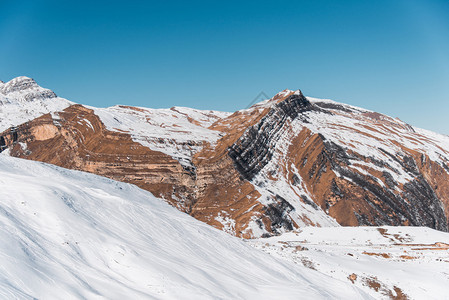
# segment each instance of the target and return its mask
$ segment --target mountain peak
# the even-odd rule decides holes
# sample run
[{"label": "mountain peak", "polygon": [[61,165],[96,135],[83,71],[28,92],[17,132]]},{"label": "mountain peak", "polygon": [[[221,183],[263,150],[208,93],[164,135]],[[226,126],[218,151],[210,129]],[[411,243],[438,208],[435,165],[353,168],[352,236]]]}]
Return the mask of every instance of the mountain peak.
[{"label": "mountain peak", "polygon": [[32,101],[37,99],[41,99],[56,98],[56,94],[52,91],[48,89],[43,88],[37,84],[35,80],[31,78],[24,76],[20,76],[0,85],[0,94],[2,94],[8,98],[14,98],[19,99],[23,101]]},{"label": "mountain peak", "polygon": [[273,96],[272,100],[274,100],[278,103],[279,102],[281,102],[289,97],[289,96],[296,95],[300,96],[303,95],[300,89],[294,91],[292,90],[286,89],[278,93],[274,96]]},{"label": "mountain peak", "polygon": [[5,83],[0,83],[0,109],[2,113],[0,120],[0,131],[4,130],[12,126],[16,126],[20,124],[33,119],[50,112],[60,111],[73,104],[73,103],[65,99],[57,97],[57,95],[52,91],[38,85],[34,79],[24,76],[19,76]]},{"label": "mountain peak", "polygon": [[275,104],[279,103],[285,100],[289,97],[293,95],[303,96],[302,91],[298,90],[293,91],[293,90],[286,89],[280,92],[279,92],[271,98],[258,102],[251,106],[252,108],[256,108],[257,109],[270,107]]},{"label": "mountain peak", "polygon": [[35,81],[34,79],[25,76],[21,76],[10,80],[2,86],[2,93],[5,94],[17,91],[26,90],[26,89],[39,87]]}]

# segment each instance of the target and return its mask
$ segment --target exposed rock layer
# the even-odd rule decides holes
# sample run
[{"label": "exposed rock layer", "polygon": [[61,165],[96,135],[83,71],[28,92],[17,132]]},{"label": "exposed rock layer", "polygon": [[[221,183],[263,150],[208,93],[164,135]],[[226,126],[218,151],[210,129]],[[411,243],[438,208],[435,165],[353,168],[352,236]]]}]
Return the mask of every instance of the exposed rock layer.
[{"label": "exposed rock layer", "polygon": [[[358,110],[349,106],[323,101],[311,102],[299,92],[284,91],[269,101],[219,119],[208,128],[220,132],[221,138],[213,143],[191,141],[196,152],[186,164],[163,152],[152,150],[133,139],[128,132],[108,129],[94,111],[80,105],[74,105],[57,114],[47,114],[24,124],[11,128],[0,134],[0,151],[6,151],[13,156],[50,163],[67,168],[86,171],[121,181],[132,183],[165,199],[174,206],[198,219],[237,236],[250,237],[275,234],[305,225],[328,226],[335,220],[342,225],[400,225],[427,226],[441,230],[448,231],[449,193],[449,150],[406,124],[377,113]],[[27,88],[35,83],[26,81],[15,88]],[[412,148],[414,144],[433,149],[428,151]],[[352,120],[355,125],[349,126],[338,120]],[[167,138],[159,140],[162,148]]]}]

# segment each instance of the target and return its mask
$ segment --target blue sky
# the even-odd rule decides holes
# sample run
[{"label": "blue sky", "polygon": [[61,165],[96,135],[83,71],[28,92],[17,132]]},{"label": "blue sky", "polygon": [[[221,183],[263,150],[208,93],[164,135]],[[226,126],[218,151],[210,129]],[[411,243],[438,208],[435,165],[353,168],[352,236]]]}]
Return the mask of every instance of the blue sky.
[{"label": "blue sky", "polygon": [[6,81],[21,75],[32,77],[41,85],[52,89],[59,95],[79,103],[103,107],[119,104],[153,107],[187,106],[196,108],[232,111],[244,108],[262,91],[271,96],[284,89],[300,89],[308,96],[328,98],[381,112],[401,119],[413,125],[449,135],[449,0],[310,1],[160,1],[98,1],[0,0],[0,80]]}]

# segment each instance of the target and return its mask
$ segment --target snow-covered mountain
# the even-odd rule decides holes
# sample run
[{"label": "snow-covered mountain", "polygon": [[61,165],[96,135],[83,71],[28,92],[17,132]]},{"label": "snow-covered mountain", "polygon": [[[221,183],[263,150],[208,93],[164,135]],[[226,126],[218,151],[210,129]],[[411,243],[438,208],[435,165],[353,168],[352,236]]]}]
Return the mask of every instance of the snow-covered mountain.
[{"label": "snow-covered mountain", "polygon": [[413,127],[399,120],[374,112],[328,100],[307,98],[299,91],[284,90],[270,99],[233,113],[197,110],[185,108],[153,109],[119,106],[108,108],[94,108],[77,104],[5,130],[0,136],[0,147],[4,154],[51,163],[62,167],[86,171],[121,181],[135,184],[198,219],[234,235],[244,237],[258,237],[278,234],[306,226],[408,225],[428,227],[448,231],[449,201],[449,137]]},{"label": "snow-covered mountain", "polygon": [[0,297],[4,299],[250,299],[297,299],[298,297],[312,299],[347,298],[355,299],[370,298],[367,294],[347,281],[339,280],[278,259],[251,247],[243,241],[211,227],[177,210],[149,193],[132,185],[115,181],[91,174],[69,170],[41,163],[3,156],[0,156]]},{"label": "snow-covered mountain", "polygon": [[0,132],[10,127],[15,126],[38,117],[44,114],[62,110],[75,103],[59,97],[51,90],[40,87],[33,79],[23,76],[12,79],[5,83],[0,80]]},{"label": "snow-covered mountain", "polygon": [[67,298],[232,299],[441,299],[447,296],[449,236],[448,230],[449,202],[449,137],[413,127],[397,119],[367,110],[327,100],[306,97],[299,91],[286,90],[247,109],[231,113],[183,108],[158,109],[124,106],[98,108],[72,103],[39,86],[31,78],[19,77],[6,83],[0,82],[0,198],[0,298]]}]

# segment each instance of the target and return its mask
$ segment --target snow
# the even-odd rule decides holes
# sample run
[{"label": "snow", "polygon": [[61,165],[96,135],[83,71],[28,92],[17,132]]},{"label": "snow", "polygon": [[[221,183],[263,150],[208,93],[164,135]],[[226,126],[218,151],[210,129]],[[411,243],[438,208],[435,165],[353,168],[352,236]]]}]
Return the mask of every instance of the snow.
[{"label": "snow", "polygon": [[231,114],[230,113],[211,111],[203,111],[189,108],[179,107],[174,107],[170,109],[152,109],[139,107],[135,108],[124,106],[115,106],[107,108],[97,108],[91,107],[100,118],[109,131],[128,132],[134,141],[139,143],[155,151],[160,151],[177,159],[183,164],[189,164],[193,154],[199,151],[206,143],[213,144],[223,135],[221,132],[208,129],[214,122]]},{"label": "snow", "polygon": [[[307,227],[295,232],[286,233],[280,236],[249,241],[252,246],[290,262],[295,262],[299,267],[306,266],[315,269],[318,273],[326,274],[334,278],[351,282],[349,277],[352,273],[357,275],[354,285],[362,289],[373,297],[389,299],[386,291],[391,291],[395,295],[394,287],[398,287],[411,299],[446,299],[449,291],[449,249],[437,249],[436,242],[449,243],[449,233],[442,232],[423,227],[400,227],[384,226],[382,227],[337,227],[331,228]],[[374,279],[380,283],[383,288],[377,292],[368,286],[367,279]]]},{"label": "snow", "polygon": [[9,82],[0,84],[0,132],[1,132],[13,126],[16,126],[36,118],[44,114],[51,113],[63,110],[74,103],[65,99],[58,97],[51,91],[39,86],[32,79],[22,76],[13,79]]},{"label": "snow", "polygon": [[369,298],[367,294],[351,284],[271,256],[248,245],[243,241],[211,227],[179,211],[135,186],[110,180],[96,175],[64,169],[46,164],[4,156],[0,156],[0,271],[0,298],[43,299],[83,298],[98,299],[296,299],[299,295],[304,298],[315,299],[344,298],[358,299]]},{"label": "snow", "polygon": [[[401,155],[403,150],[398,144],[428,155],[430,159],[447,165],[449,161],[449,137],[411,126],[399,120],[367,110],[329,100],[307,97],[314,104],[337,105],[344,109],[325,108],[304,113],[309,122],[296,119],[280,132],[273,158],[252,181],[261,195],[259,202],[268,205],[275,194],[285,198],[294,209],[289,216],[303,229],[295,232],[287,232],[278,237],[245,241],[232,237],[182,213],[137,187],[85,173],[67,170],[45,164],[8,157],[8,149],[0,155],[0,291],[0,298],[129,298],[196,299],[201,298],[236,299],[311,298],[384,298],[398,286],[410,299],[447,299],[449,281],[448,250],[436,248],[435,242],[449,243],[449,234],[418,227],[342,228],[320,208],[299,200],[302,195],[313,198],[304,184],[292,185],[287,180],[293,173],[300,177],[296,167],[287,163],[287,151],[293,137],[306,128],[341,146],[361,155],[388,162],[388,166],[384,167],[353,158],[347,167],[363,174],[368,174],[363,168],[390,172],[398,183],[406,183],[413,178],[400,164],[380,149],[384,149],[393,155]],[[153,150],[165,153],[188,165],[193,155],[208,143],[213,145],[224,133],[209,128],[214,122],[228,117],[231,113],[176,107],[169,109],[155,109],[115,106],[107,108],[92,108],[109,130],[129,133],[135,141]],[[59,118],[57,113],[73,103],[39,86],[31,78],[19,77],[6,83],[0,82],[0,132],[50,112],[56,124]],[[236,221],[223,212],[214,219],[221,223],[229,234],[235,234]],[[247,229],[256,237],[267,232],[254,216]],[[276,103],[266,100],[240,112],[244,114],[269,108]],[[378,280],[383,287],[379,292],[369,288],[366,280]],[[285,90],[277,95],[283,97],[300,92]],[[352,273],[358,275],[353,284],[348,278]],[[267,174],[280,174],[285,173],[272,180]],[[83,119],[84,124],[94,130],[90,121]],[[304,227],[312,224],[325,227]],[[26,144],[20,146],[26,151]]]},{"label": "snow", "polygon": [[[261,195],[258,201],[265,205],[269,204],[275,195],[279,195],[290,203],[294,209],[289,214],[290,218],[300,227],[311,225],[320,226],[340,226],[337,222],[323,211],[319,206],[313,206],[300,200],[301,195],[305,195],[312,200],[312,196],[307,189],[302,179],[300,184],[295,186],[288,182],[289,174],[292,170],[296,176],[300,177],[299,171],[292,163],[287,170],[283,170],[279,167],[286,165],[278,162],[284,162],[288,161],[288,148],[291,144],[293,137],[301,131],[302,126],[296,127],[292,125],[291,129],[281,133],[276,145],[276,149],[271,160],[268,163],[255,177],[252,181],[253,184]],[[283,174],[279,176],[272,180],[269,175],[270,173]],[[261,235],[253,235],[257,237]]]},{"label": "snow", "polygon": [[[342,110],[330,109],[323,109],[326,111],[332,112],[332,114],[327,114],[320,112],[307,112],[306,114],[309,119],[310,123],[304,125],[316,133],[320,133],[326,138],[342,146],[366,157],[373,157],[379,160],[388,161],[389,165],[400,172],[394,174],[396,182],[405,183],[410,181],[412,177],[403,169],[397,161],[392,160],[390,156],[384,153],[381,149],[385,149],[392,155],[403,154],[403,149],[397,145],[420,152],[429,156],[431,160],[441,163],[447,162],[449,155],[449,137],[429,131],[423,129],[415,128],[397,119],[360,108],[325,99],[308,98],[313,104],[324,103],[330,103],[338,105],[351,112],[346,112]],[[388,168],[385,168],[381,171],[394,171]],[[377,168],[372,163],[370,168]],[[375,113],[375,118],[369,115]],[[376,118],[380,119],[382,123],[378,122]]]},{"label": "snow", "polygon": [[232,235],[236,235],[235,228],[235,220],[229,217],[227,212],[226,211],[222,211],[224,212],[219,213],[217,217],[214,219],[223,225],[222,231]]}]

